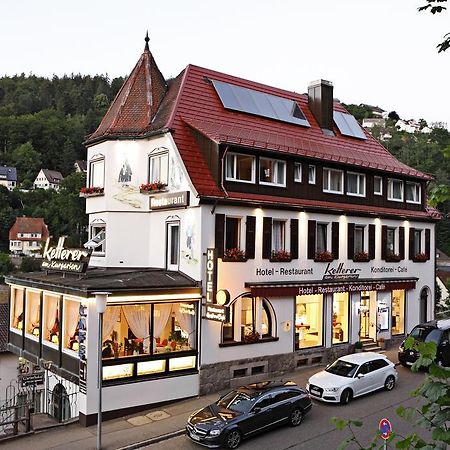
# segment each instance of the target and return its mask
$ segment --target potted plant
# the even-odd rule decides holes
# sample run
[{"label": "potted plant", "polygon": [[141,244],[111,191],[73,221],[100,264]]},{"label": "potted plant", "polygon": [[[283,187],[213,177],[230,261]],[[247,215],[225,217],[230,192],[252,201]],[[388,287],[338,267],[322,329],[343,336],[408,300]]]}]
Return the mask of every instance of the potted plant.
[{"label": "potted plant", "polygon": [[368,262],[369,260],[369,256],[367,252],[363,251],[362,251],[354,254],[353,259],[354,262]]},{"label": "potted plant", "polygon": [[160,181],[156,181],[156,182],[145,183],[140,185],[140,193],[147,194],[158,192],[162,192],[166,190],[167,185],[168,184]]},{"label": "potted plant", "polygon": [[231,248],[225,250],[223,260],[228,261],[246,261],[245,253],[244,251],[237,248]]},{"label": "potted plant", "polygon": [[429,256],[425,253],[416,253],[418,254],[414,255],[413,260],[415,262],[425,262],[429,260]]},{"label": "potted plant", "polygon": [[357,341],[354,346],[354,349],[355,353],[358,353],[363,351],[363,343],[361,341]]},{"label": "potted plant", "polygon": [[251,343],[259,341],[260,337],[259,333],[255,331],[254,332],[250,332],[244,335],[243,341],[247,343]]},{"label": "potted plant", "polygon": [[82,187],[80,190],[79,196],[82,197],[87,197],[100,196],[104,194],[104,189],[105,188],[101,187],[91,186],[93,187]]},{"label": "potted plant", "polygon": [[334,258],[332,253],[328,251],[320,251],[322,252],[317,252],[314,259],[315,262],[331,262],[335,259]]},{"label": "potted plant", "polygon": [[292,260],[290,252],[283,250],[279,250],[277,251],[272,251],[270,259],[271,262],[288,262]]},{"label": "potted plant", "polygon": [[386,255],[385,261],[388,262],[397,262],[401,261],[401,258],[399,254],[393,253],[391,252]]}]

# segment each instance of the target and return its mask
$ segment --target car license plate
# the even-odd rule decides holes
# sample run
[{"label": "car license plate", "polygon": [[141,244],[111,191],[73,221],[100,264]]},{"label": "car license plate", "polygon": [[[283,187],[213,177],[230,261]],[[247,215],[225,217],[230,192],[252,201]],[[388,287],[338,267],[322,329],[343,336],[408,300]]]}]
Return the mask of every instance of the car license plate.
[{"label": "car license plate", "polygon": [[320,396],[320,392],[316,389],[310,389],[311,394],[313,394],[319,396]]},{"label": "car license plate", "polygon": [[196,434],[192,432],[191,431],[190,436],[191,438],[196,441],[200,441],[200,437]]}]

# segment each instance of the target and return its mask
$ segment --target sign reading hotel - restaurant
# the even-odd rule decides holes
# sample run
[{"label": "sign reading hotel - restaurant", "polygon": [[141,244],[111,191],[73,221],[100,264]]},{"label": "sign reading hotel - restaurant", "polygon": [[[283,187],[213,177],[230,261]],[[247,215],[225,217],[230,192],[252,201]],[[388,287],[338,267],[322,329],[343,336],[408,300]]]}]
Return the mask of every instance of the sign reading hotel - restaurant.
[{"label": "sign reading hotel - restaurant", "polygon": [[83,273],[86,272],[90,257],[92,251],[86,249],[64,248],[65,237],[60,237],[56,246],[50,246],[50,238],[47,239],[43,252],[43,260],[41,264],[41,269],[65,272]]},{"label": "sign reading hotel - restaurant", "polygon": [[172,208],[185,207],[189,206],[189,191],[183,191],[181,192],[167,193],[155,195],[150,197],[150,209],[153,210],[169,209]]}]

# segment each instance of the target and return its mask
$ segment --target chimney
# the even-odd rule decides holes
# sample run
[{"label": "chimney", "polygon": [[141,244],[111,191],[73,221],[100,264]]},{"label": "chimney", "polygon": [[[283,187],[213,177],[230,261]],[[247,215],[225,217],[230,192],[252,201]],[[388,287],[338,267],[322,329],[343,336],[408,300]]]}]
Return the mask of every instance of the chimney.
[{"label": "chimney", "polygon": [[308,98],[309,107],[315,118],[323,130],[327,130],[332,132],[333,128],[333,83],[322,79],[311,82],[308,87]]}]

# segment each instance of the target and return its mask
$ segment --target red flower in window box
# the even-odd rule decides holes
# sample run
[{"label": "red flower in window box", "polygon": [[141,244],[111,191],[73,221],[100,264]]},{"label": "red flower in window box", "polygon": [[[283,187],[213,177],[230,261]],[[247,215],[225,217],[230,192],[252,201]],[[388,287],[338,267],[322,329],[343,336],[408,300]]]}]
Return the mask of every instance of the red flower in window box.
[{"label": "red flower in window box", "polygon": [[160,181],[155,181],[157,182],[145,183],[140,185],[140,193],[146,193],[159,192],[164,191],[167,186],[167,183],[164,183]]},{"label": "red flower in window box", "polygon": [[358,252],[354,254],[353,259],[354,262],[368,262],[369,260],[369,256],[367,252],[361,251],[363,252]]},{"label": "red flower in window box", "polygon": [[244,335],[243,341],[247,343],[251,343],[256,342],[260,340],[260,336],[258,332],[254,331],[256,332],[251,332]]},{"label": "red flower in window box", "polygon": [[272,251],[270,259],[271,262],[288,262],[292,260],[290,252],[288,252],[284,250],[279,250],[277,251]]},{"label": "red flower in window box", "polygon": [[80,190],[80,197],[86,197],[103,195],[104,193],[104,188],[102,187],[98,187],[92,186],[94,187],[82,187]]},{"label": "red flower in window box", "polygon": [[388,262],[397,262],[401,261],[401,256],[398,254],[393,253],[389,253],[388,255],[387,253],[385,260]]},{"label": "red flower in window box", "polygon": [[428,254],[424,253],[419,253],[415,255],[414,254],[413,261],[416,262],[425,262],[429,260],[429,258]]},{"label": "red flower in window box", "polygon": [[246,261],[246,256],[244,251],[237,248],[229,248],[231,249],[226,249],[224,252],[224,256],[223,260],[228,261]]},{"label": "red flower in window box", "polygon": [[331,252],[327,251],[323,251],[321,252],[317,252],[314,259],[315,262],[332,262],[334,259],[333,255]]}]

